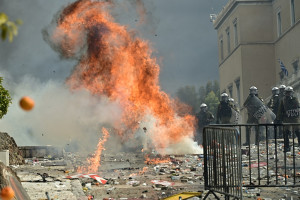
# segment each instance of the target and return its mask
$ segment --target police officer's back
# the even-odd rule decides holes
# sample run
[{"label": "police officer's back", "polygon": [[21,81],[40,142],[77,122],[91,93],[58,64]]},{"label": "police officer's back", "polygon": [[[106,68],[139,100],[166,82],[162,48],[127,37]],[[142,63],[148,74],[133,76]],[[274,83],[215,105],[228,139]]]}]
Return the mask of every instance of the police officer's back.
[{"label": "police officer's back", "polygon": [[230,120],[232,115],[232,110],[231,106],[229,102],[229,98],[228,94],[224,93],[221,96],[221,100],[218,106],[217,113],[217,117],[216,122],[217,124],[221,123],[224,124],[230,124]]},{"label": "police officer's back", "polygon": [[[277,87],[273,87],[272,90],[272,96],[270,100],[267,105],[272,111],[275,114],[279,113],[278,112],[280,102],[279,95],[279,88]],[[277,122],[277,121],[278,120],[274,121]]]},{"label": "police officer's back", "polygon": [[286,86],[284,85],[280,85],[279,88],[279,95],[278,93],[279,99],[279,105],[282,99],[283,99],[285,95],[284,96]]},{"label": "police officer's back", "polygon": [[258,119],[255,114],[261,107],[263,104],[262,100],[258,96],[258,91],[256,87],[255,86],[251,86],[249,90],[249,95],[244,103],[243,107],[247,108],[248,116],[247,123],[251,123],[258,124]]},{"label": "police officer's back", "polygon": [[196,135],[196,139],[199,145],[200,144],[202,143],[203,132],[203,128],[211,123],[214,119],[214,117],[212,113],[208,111],[207,105],[203,103],[200,106],[200,112],[196,114],[196,117],[198,121],[198,134]]}]

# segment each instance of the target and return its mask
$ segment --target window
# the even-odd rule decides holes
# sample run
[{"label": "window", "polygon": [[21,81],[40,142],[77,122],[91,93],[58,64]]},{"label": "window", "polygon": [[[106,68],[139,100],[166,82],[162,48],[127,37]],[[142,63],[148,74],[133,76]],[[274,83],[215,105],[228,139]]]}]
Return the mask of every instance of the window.
[{"label": "window", "polygon": [[230,33],[229,26],[226,30],[227,40],[227,51],[229,55],[230,52]]},{"label": "window", "polygon": [[277,30],[278,36],[279,38],[282,34],[282,30],[281,17],[281,13],[280,10],[277,14]]},{"label": "window", "polygon": [[299,60],[297,60],[292,63],[292,64],[294,71],[295,74],[297,74],[299,70]]},{"label": "window", "polygon": [[238,39],[237,24],[237,20],[236,18],[233,22],[234,32],[234,42],[236,48],[238,45]]},{"label": "window", "polygon": [[221,60],[225,59],[224,58],[223,47],[223,40],[221,37],[220,42],[220,52]]},{"label": "window", "polygon": [[238,78],[235,80],[235,84],[237,89],[237,96],[238,104],[241,105],[240,102],[240,78]]},{"label": "window", "polygon": [[295,23],[295,7],[294,0],[289,1],[292,3],[290,3],[291,5],[291,25],[294,25]]},{"label": "window", "polygon": [[232,99],[233,96],[232,94],[233,90],[233,84],[232,83],[228,86],[229,95]]}]

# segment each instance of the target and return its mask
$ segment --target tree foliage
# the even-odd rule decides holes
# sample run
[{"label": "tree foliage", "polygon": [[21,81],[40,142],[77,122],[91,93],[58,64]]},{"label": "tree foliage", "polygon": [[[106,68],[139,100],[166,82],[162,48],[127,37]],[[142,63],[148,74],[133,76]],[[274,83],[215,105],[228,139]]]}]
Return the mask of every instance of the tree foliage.
[{"label": "tree foliage", "polygon": [[0,119],[2,119],[5,114],[6,116],[8,109],[9,105],[12,103],[12,99],[10,95],[8,90],[5,89],[2,85],[3,78],[1,76],[0,79]]},{"label": "tree foliage", "polygon": [[209,111],[213,113],[216,117],[217,108],[219,103],[219,98],[216,96],[214,91],[210,91],[212,92],[209,92],[207,96],[206,96],[204,101],[207,105],[209,109]]},{"label": "tree foliage", "polygon": [[200,86],[198,90],[193,86],[186,86],[182,87],[177,90],[176,95],[180,101],[181,101],[191,106],[193,110],[193,114],[199,111],[201,102],[202,103],[206,103],[208,107],[208,110],[214,114],[216,113],[216,111],[219,101],[220,90],[219,87],[219,83],[216,79],[215,81],[209,81],[204,85]]},{"label": "tree foliage", "polygon": [[186,87],[179,88],[176,93],[176,95],[180,100],[182,102],[192,107],[193,114],[195,112],[197,105],[198,101],[197,97],[197,93],[195,87],[193,86],[184,86]]},{"label": "tree foliage", "polygon": [[4,13],[0,13],[0,24],[1,36],[2,40],[5,40],[7,37],[10,42],[14,41],[13,40],[13,37],[18,35],[18,26],[22,24],[22,21],[20,20],[19,19],[14,22],[9,20],[8,16]]}]

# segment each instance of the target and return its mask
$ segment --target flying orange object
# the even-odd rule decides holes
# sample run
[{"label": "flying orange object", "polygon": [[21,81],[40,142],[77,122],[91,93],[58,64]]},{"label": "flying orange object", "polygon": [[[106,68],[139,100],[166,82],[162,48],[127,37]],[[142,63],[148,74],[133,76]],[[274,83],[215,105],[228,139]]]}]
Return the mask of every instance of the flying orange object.
[{"label": "flying orange object", "polygon": [[0,195],[3,200],[10,200],[14,198],[15,196],[15,194],[12,188],[10,187],[5,187],[1,190],[1,194]]},{"label": "flying orange object", "polygon": [[33,109],[35,102],[34,104],[34,100],[27,96],[23,96],[25,97],[22,97],[19,103],[21,108],[26,111],[29,111]]}]

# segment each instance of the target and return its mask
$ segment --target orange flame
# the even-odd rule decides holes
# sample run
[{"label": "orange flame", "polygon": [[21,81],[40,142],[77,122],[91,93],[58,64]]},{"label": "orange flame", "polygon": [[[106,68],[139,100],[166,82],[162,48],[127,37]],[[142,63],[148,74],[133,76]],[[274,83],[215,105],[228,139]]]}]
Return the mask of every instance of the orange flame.
[{"label": "orange flame", "polygon": [[101,155],[103,150],[105,150],[104,145],[107,140],[107,139],[109,136],[109,132],[103,126],[102,130],[103,136],[102,140],[100,137],[97,147],[97,148],[95,152],[93,157],[89,159],[87,159],[88,163],[88,167],[81,167],[76,171],[79,173],[94,173],[98,172],[98,168],[100,167]]},{"label": "orange flame", "polygon": [[161,164],[162,163],[167,163],[171,162],[171,159],[169,158],[154,158],[152,159],[148,157],[150,156],[146,155],[145,158],[145,163],[149,165]]},{"label": "orange flame", "polygon": [[148,171],[148,167],[143,167],[143,168],[140,172],[139,170],[139,175],[143,175],[144,174]]},{"label": "orange flame", "polygon": [[78,0],[65,8],[61,13],[57,22],[57,26],[52,36],[53,45],[65,58],[78,58],[79,61],[72,74],[66,81],[72,89],[76,89],[85,88],[95,95],[106,95],[110,100],[119,102],[123,109],[122,118],[121,122],[115,125],[118,134],[123,138],[129,138],[138,129],[140,121],[148,122],[145,116],[152,116],[151,125],[148,132],[152,140],[155,147],[162,149],[173,143],[179,142],[183,137],[193,137],[195,118],[187,113],[177,113],[177,109],[183,105],[169,98],[167,94],[160,90],[158,83],[159,73],[160,69],[155,58],[151,57],[152,52],[148,42],[136,37],[134,33],[128,31],[126,27],[116,23],[112,17],[108,12],[108,7],[110,3],[102,1],[84,0]]}]

